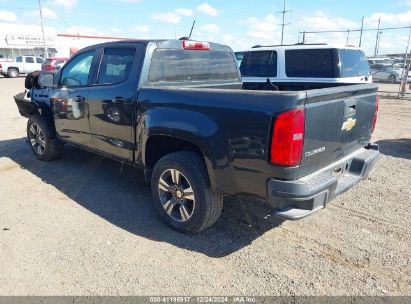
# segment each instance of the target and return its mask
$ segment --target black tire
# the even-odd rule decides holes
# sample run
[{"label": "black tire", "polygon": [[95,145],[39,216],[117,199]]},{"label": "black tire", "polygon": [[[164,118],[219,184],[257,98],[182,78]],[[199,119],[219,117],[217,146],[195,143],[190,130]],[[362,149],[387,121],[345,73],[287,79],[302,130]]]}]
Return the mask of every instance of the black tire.
[{"label": "black tire", "polygon": [[[220,216],[223,204],[223,198],[222,194],[214,192],[211,187],[203,157],[197,153],[189,151],[181,151],[166,155],[157,162],[152,172],[151,185],[155,208],[164,221],[169,225],[179,231],[186,233],[195,233],[203,230],[215,223]],[[192,210],[188,219],[183,219],[183,213],[180,209],[182,204],[190,203],[190,199],[184,197],[179,199],[185,202],[178,204],[171,203],[174,214],[181,213],[181,219],[180,221],[172,217],[166,210],[164,202],[166,196],[170,194],[170,202],[173,198],[170,192],[164,191],[160,189],[160,178],[165,176],[169,170],[178,170],[181,174],[182,181],[177,184],[184,183],[185,178],[192,191]],[[174,192],[174,198],[177,199]],[[184,191],[181,192],[184,196]]]},{"label": "black tire", "polygon": [[9,78],[14,78],[18,77],[19,73],[18,69],[16,68],[12,68],[8,69],[8,70],[7,74]]},{"label": "black tire", "polygon": [[388,82],[393,84],[396,83],[396,75],[393,75],[393,74],[388,77]]},{"label": "black tire", "polygon": [[[27,125],[27,136],[28,142],[36,158],[43,161],[50,161],[59,158],[63,153],[64,144],[56,138],[54,130],[52,128],[45,118],[39,115],[34,115],[29,118]],[[38,130],[35,132],[32,130]]]}]

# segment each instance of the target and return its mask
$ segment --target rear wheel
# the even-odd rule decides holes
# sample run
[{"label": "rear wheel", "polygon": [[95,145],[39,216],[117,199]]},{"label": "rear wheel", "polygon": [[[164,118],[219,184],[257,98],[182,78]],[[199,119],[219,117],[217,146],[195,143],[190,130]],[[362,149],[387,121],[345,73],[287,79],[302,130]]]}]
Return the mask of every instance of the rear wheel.
[{"label": "rear wheel", "polygon": [[169,154],[160,159],[154,167],[151,182],[152,191],[157,211],[167,224],[182,232],[195,233],[205,229],[210,226],[217,220],[221,213],[223,201],[222,195],[212,191],[208,177],[206,167],[202,158],[198,153],[187,151],[182,151]]},{"label": "rear wheel", "polygon": [[16,78],[19,74],[19,73],[18,69],[14,68],[10,68],[8,71],[7,76],[8,74],[8,77],[12,78]]},{"label": "rear wheel", "polygon": [[388,79],[389,83],[396,83],[396,76],[394,75],[390,75]]},{"label": "rear wheel", "polygon": [[63,143],[56,138],[55,138],[53,129],[51,127],[43,117],[38,115],[32,115],[27,124],[27,135],[28,141],[33,152],[36,158],[40,160],[47,161],[53,160],[58,158],[62,155],[63,151]]}]

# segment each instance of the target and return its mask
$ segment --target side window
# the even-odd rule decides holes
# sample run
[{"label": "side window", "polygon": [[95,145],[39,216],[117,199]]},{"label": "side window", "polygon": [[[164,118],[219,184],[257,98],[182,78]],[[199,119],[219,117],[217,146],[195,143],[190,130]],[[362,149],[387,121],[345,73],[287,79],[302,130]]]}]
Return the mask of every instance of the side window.
[{"label": "side window", "polygon": [[18,57],[16,57],[16,62],[23,62],[22,59],[22,57],[20,56]]},{"label": "side window", "polygon": [[272,52],[270,51],[255,51],[251,52],[248,52],[244,57],[240,67],[240,71],[242,76],[260,77],[267,77],[268,75],[270,61]]},{"label": "side window", "polygon": [[76,56],[66,65],[62,71],[61,76],[61,84],[68,87],[79,86],[86,86],[88,83],[89,74],[94,54],[94,51],[87,51]]},{"label": "side window", "polygon": [[37,57],[36,57],[36,63],[41,64],[45,61],[41,58]]},{"label": "side window", "polygon": [[318,78],[332,78],[336,77],[335,68],[335,62],[333,53],[332,49],[303,49],[299,50],[285,50],[285,65],[286,73],[287,77],[295,77]]},{"label": "side window", "polygon": [[34,58],[32,57],[25,57],[25,62],[28,63],[34,63]]},{"label": "side window", "polygon": [[135,48],[105,48],[103,58],[100,67],[97,84],[114,84],[122,82],[128,79],[132,66],[134,60],[135,52]]},{"label": "side window", "polygon": [[342,73],[342,77],[368,76],[370,73],[370,69],[369,64],[364,53],[360,50],[348,49],[341,49],[340,52],[341,63]]}]

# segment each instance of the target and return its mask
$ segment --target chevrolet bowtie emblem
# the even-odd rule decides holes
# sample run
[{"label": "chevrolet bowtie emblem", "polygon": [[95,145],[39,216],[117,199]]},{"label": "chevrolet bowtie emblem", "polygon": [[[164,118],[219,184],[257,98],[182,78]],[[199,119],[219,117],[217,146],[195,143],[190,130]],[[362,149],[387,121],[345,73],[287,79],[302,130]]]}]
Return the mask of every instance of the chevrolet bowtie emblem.
[{"label": "chevrolet bowtie emblem", "polygon": [[343,124],[341,130],[345,130],[349,131],[354,127],[356,123],[356,119],[348,118]]}]

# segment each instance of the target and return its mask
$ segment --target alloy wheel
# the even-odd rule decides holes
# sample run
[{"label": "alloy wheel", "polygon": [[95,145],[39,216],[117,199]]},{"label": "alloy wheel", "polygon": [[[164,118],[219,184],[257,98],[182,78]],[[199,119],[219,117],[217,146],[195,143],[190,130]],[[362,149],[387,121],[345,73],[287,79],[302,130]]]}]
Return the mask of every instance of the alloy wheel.
[{"label": "alloy wheel", "polygon": [[30,126],[29,131],[29,137],[30,143],[34,151],[39,155],[43,155],[45,152],[46,143],[44,134],[42,130],[36,123],[32,123]]},{"label": "alloy wheel", "polygon": [[158,188],[161,204],[168,215],[175,221],[184,222],[188,221],[193,215],[195,207],[195,196],[189,180],[179,171],[175,169],[166,169],[161,175],[158,182]]},{"label": "alloy wheel", "polygon": [[11,69],[9,73],[12,78],[14,78],[18,76],[18,74],[17,70],[13,69]]}]

